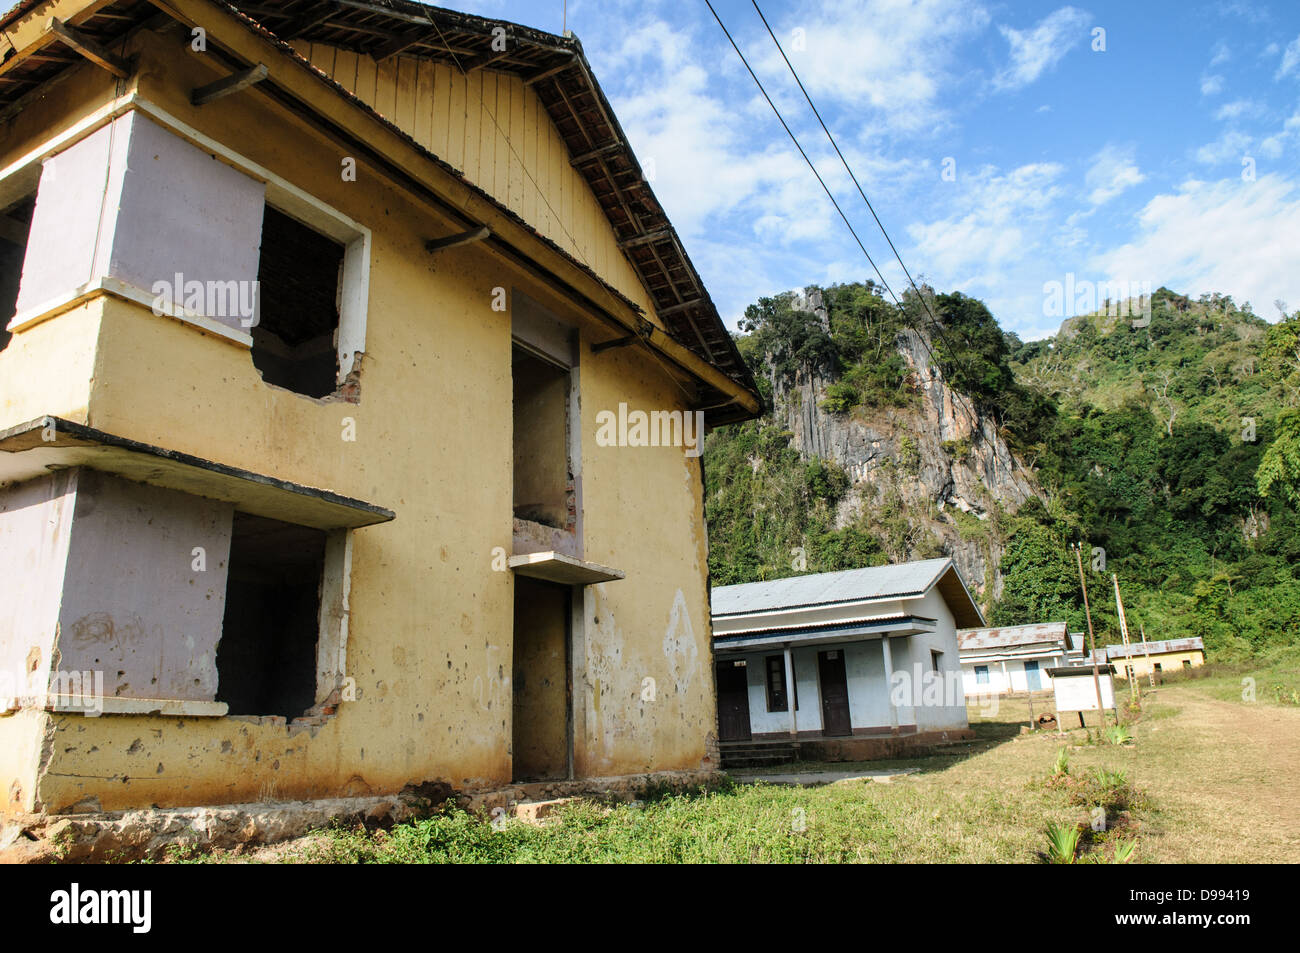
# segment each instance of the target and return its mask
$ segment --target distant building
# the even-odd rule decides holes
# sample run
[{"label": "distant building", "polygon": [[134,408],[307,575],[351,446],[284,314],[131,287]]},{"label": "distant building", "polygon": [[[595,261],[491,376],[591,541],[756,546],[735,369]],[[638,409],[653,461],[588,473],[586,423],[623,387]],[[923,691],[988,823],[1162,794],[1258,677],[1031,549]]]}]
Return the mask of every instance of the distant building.
[{"label": "distant building", "polygon": [[1127,649],[1122,644],[1106,646],[1095,650],[1097,661],[1113,663],[1118,678],[1142,677],[1153,676],[1158,680],[1166,673],[1199,667],[1206,662],[1203,641],[1199,636],[1181,639],[1131,643]]},{"label": "distant building", "polygon": [[987,695],[1048,690],[1052,688],[1047,669],[1070,664],[1070,651],[1066,622],[986,628],[962,629],[957,634],[966,695]]},{"label": "distant building", "polygon": [[717,670],[720,736],[727,765],[727,747],[796,743],[799,755],[830,759],[851,759],[891,755],[907,747],[969,733],[956,635],[957,627],[982,624],[982,617],[951,559],[937,559],[714,588],[712,592],[713,641]]}]

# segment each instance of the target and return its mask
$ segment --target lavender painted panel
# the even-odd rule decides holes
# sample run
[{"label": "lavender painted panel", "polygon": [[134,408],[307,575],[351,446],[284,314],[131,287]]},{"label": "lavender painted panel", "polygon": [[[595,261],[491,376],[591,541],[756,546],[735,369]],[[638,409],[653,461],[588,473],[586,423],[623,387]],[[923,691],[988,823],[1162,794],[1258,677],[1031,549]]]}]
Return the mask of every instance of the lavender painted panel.
[{"label": "lavender painted panel", "polygon": [[76,471],[64,471],[0,490],[0,603],[6,607],[0,615],[0,670],[3,680],[0,695],[36,695],[43,691],[47,680],[58,619],[76,485]]},{"label": "lavender painted panel", "polygon": [[116,278],[158,294],[162,281],[170,290],[167,296],[181,304],[192,281],[204,286],[203,308],[190,308],[231,327],[247,331],[253,315],[230,303],[232,294],[252,304],[252,283],[257,280],[265,193],[265,185],[203,151],[140,114],[133,114],[127,163],[108,271]]},{"label": "lavender painted panel", "polygon": [[85,284],[102,273],[102,267],[96,263],[96,249],[104,260],[111,245],[130,130],[124,117],[100,129],[45,161],[41,174],[17,302],[17,313],[42,305]]},{"label": "lavender painted panel", "polygon": [[[217,686],[216,649],[222,629],[233,510],[232,505],[83,470],[79,482],[60,620],[59,649],[64,670],[103,671],[106,696],[213,701]],[[194,570],[195,547],[204,549],[205,571]]]}]

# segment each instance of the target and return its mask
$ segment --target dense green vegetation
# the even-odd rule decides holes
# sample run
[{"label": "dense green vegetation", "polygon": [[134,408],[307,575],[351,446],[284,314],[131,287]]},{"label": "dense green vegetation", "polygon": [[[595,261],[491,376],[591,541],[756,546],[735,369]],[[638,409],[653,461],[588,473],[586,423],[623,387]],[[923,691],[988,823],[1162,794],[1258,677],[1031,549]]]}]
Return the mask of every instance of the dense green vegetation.
[{"label": "dense green vegetation", "polygon": [[[908,295],[901,308],[885,302],[870,283],[825,289],[826,321],[795,307],[792,295],[762,300],[748,309],[739,343],[769,394],[815,372],[831,382],[820,406],[833,413],[876,414],[910,406],[917,394],[895,342],[907,328],[940,328],[924,335],[946,379],[997,425],[1022,460],[1033,469],[1047,503],[1032,500],[1012,515],[996,509],[986,521],[955,517],[961,535],[994,534],[1001,543],[1004,587],[990,620],[1002,625],[1064,617],[1075,630],[1085,625],[1072,542],[1081,544],[1095,624],[1102,642],[1119,640],[1111,574],[1118,575],[1131,630],[1153,639],[1200,635],[1220,657],[1251,654],[1298,639],[1300,617],[1300,311],[1272,325],[1222,295],[1192,300],[1161,288],[1143,320],[1099,314],[1070,319],[1055,338],[1027,343],[1002,331],[983,303],[960,294]],[[845,526],[836,521],[836,509],[849,489],[848,476],[828,461],[802,459],[770,417],[713,433],[705,459],[713,582],[724,584],[936,555],[939,543],[929,529],[939,514],[901,506],[889,496]],[[912,466],[905,434],[886,481],[907,481]]]}]

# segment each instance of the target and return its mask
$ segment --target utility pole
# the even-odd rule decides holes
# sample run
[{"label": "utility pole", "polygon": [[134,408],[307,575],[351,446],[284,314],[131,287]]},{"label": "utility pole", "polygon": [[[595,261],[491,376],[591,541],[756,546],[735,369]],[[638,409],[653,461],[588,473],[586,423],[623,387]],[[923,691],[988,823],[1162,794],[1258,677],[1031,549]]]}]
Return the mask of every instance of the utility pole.
[{"label": "utility pole", "polygon": [[[1145,636],[1144,624],[1140,623],[1140,630],[1144,651],[1144,656],[1149,664],[1150,658],[1150,652],[1149,645]],[[1154,689],[1155,685],[1154,671],[1154,667],[1149,668],[1149,681],[1150,687]]]},{"label": "utility pole", "polygon": [[1105,710],[1103,704],[1096,654],[1095,639],[1091,617],[1085,577],[1082,564],[1081,551],[1081,546],[1078,542],[1070,544],[1076,556],[1087,622],[1089,641],[1089,650],[1092,661],[1092,667],[1097,705],[1101,727],[1105,727]]},{"label": "utility pole", "polygon": [[1130,692],[1131,704],[1136,707],[1138,703],[1138,691],[1136,674],[1133,666],[1132,647],[1129,637],[1124,609],[1119,590],[1117,574],[1112,574],[1122,639],[1125,649],[1127,661],[1127,670]]}]

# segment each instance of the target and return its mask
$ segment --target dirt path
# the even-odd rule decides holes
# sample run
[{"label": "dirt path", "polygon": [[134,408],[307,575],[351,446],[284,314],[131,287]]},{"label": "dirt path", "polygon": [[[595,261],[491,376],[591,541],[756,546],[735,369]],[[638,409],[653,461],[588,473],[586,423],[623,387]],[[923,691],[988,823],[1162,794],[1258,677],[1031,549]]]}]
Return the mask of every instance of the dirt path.
[{"label": "dirt path", "polygon": [[[1154,697],[1153,718],[1144,721],[1140,730],[1150,741],[1138,743],[1131,778],[1149,791],[1162,811],[1152,826],[1162,862],[1300,862],[1300,709],[1219,700],[1193,684],[1161,688]],[[1159,718],[1161,706],[1173,706],[1175,714]]]}]

